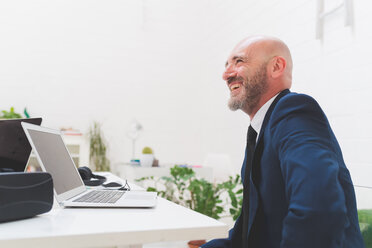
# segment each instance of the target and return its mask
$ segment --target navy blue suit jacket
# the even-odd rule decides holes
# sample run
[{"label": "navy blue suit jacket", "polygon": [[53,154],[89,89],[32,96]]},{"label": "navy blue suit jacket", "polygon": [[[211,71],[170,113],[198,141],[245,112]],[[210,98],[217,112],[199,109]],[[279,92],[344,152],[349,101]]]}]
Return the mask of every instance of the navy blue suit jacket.
[{"label": "navy blue suit jacket", "polygon": [[[266,115],[258,138],[253,157],[250,182],[249,219],[248,233],[243,236],[248,240],[249,248],[363,248],[364,244],[359,228],[354,190],[349,172],[345,166],[340,148],[327,119],[317,102],[307,95],[292,93],[287,89],[279,94],[270,107]],[[213,240],[201,247],[205,248],[220,248],[225,247],[238,248],[242,246],[242,216],[240,216],[229,233],[229,238]],[[244,174],[246,157],[243,163],[242,178]]]}]

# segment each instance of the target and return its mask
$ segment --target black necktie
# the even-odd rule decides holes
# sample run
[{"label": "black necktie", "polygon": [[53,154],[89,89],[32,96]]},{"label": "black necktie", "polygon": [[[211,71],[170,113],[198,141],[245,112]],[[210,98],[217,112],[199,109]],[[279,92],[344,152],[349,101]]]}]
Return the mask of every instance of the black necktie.
[{"label": "black necktie", "polygon": [[253,129],[251,125],[250,125],[248,129],[247,140],[247,147],[246,162],[244,175],[244,182],[243,201],[242,214],[243,212],[242,243],[244,248],[248,247],[248,243],[247,245],[248,239],[247,234],[248,230],[249,214],[249,200],[250,180],[250,176],[255,145],[256,144],[257,132]]}]

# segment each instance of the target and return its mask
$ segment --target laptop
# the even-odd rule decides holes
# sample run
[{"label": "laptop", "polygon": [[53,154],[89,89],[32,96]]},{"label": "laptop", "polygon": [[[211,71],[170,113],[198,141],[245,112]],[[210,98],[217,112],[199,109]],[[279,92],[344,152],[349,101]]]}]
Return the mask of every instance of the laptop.
[{"label": "laptop", "polygon": [[31,147],[27,138],[21,126],[21,122],[26,122],[31,123],[36,125],[40,125],[42,121],[42,118],[30,118],[26,119],[14,119],[0,120],[0,171],[9,172],[21,172],[25,171],[27,163],[29,159],[31,152]]},{"label": "laptop", "polygon": [[114,207],[118,208],[129,207],[155,207],[157,200],[157,192],[131,191],[107,189],[87,189],[83,182],[62,138],[60,131],[22,122],[22,126],[43,171],[49,172],[52,176],[54,185],[54,192],[58,203],[64,207]]}]

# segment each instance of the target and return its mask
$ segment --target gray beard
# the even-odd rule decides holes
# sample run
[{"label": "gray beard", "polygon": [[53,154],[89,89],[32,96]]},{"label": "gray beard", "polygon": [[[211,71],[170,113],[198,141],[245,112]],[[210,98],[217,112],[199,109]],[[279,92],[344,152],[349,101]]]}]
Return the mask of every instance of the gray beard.
[{"label": "gray beard", "polygon": [[257,106],[262,95],[267,91],[267,86],[266,64],[262,65],[255,75],[248,81],[248,83],[243,85],[245,93],[242,97],[237,96],[235,97],[231,97],[228,102],[228,106],[230,110],[235,111],[239,109],[243,109],[249,113],[251,113],[253,109]]}]

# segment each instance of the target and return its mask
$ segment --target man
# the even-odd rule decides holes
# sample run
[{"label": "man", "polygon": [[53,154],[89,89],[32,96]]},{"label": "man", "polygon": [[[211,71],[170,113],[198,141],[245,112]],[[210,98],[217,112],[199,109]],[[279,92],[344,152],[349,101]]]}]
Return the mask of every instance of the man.
[{"label": "man", "polygon": [[203,248],[217,248],[221,247],[246,248],[360,248],[365,246],[360,232],[357,215],[355,195],[351,179],[343,160],[341,150],[325,115],[315,100],[306,95],[289,92],[292,82],[292,61],[289,49],[281,40],[269,37],[249,37],[238,44],[233,50],[227,61],[223,78],[231,92],[231,97],[228,104],[231,110],[240,109],[250,116],[251,122],[248,132],[246,154],[242,169],[242,179],[244,188],[242,212],[235,224],[234,228],[230,230],[228,239],[213,240],[204,245]]}]

